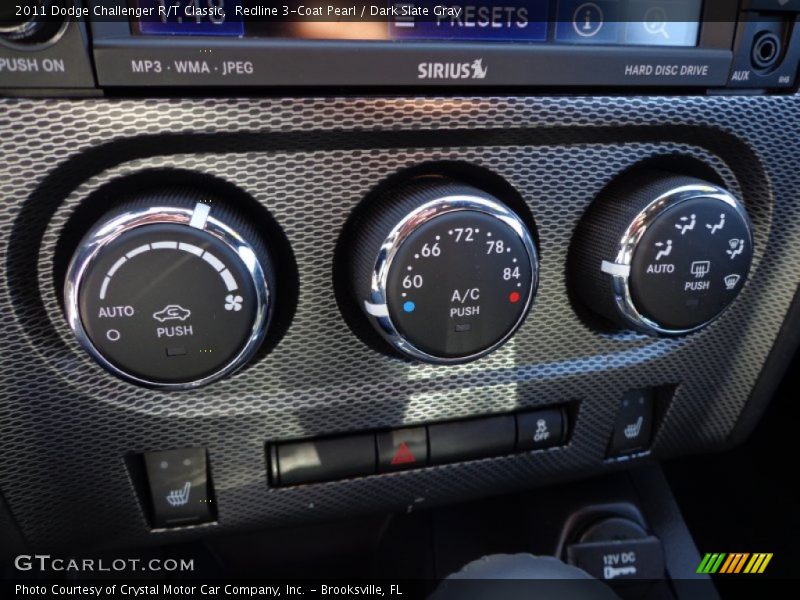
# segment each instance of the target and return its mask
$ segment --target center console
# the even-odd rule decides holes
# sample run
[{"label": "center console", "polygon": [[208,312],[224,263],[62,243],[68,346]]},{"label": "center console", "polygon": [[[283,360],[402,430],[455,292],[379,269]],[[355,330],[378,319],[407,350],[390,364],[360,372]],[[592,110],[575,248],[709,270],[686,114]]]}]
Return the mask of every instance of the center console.
[{"label": "center console", "polygon": [[[34,2],[36,14],[3,16],[0,32],[0,220],[2,382],[0,397],[0,493],[26,542],[35,548],[113,548],[153,545],[379,513],[403,512],[605,474],[678,456],[724,449],[744,439],[758,420],[791,351],[800,271],[797,141],[799,32],[797,3],[690,1],[505,2],[502,14],[453,3],[454,14],[339,15],[336,28],[319,15],[243,15],[259,3],[232,2],[224,19],[208,13],[187,17],[187,3],[175,0],[176,12],[158,16],[159,2]],[[578,534],[564,547],[593,541]]]}]

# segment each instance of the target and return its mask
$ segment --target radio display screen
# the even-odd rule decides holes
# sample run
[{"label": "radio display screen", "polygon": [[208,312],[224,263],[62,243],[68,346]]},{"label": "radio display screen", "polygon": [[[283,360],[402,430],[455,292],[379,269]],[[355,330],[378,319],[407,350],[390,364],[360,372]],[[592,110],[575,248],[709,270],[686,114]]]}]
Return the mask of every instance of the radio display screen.
[{"label": "radio display screen", "polygon": [[162,36],[216,36],[308,40],[337,40],[495,42],[663,46],[695,46],[699,35],[702,0],[511,0],[457,2],[422,0],[409,1],[373,0],[284,0],[275,3],[264,0],[132,0],[144,14],[133,23],[134,34]]}]

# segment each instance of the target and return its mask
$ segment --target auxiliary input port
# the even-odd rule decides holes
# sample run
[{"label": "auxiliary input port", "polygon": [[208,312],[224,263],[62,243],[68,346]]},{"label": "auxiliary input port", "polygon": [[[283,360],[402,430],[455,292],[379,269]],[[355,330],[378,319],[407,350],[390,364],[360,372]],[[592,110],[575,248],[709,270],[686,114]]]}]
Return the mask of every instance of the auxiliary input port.
[{"label": "auxiliary input port", "polygon": [[767,70],[777,65],[781,54],[781,40],[777,35],[771,32],[762,32],[755,37],[751,54],[751,59],[754,66],[760,70]]}]

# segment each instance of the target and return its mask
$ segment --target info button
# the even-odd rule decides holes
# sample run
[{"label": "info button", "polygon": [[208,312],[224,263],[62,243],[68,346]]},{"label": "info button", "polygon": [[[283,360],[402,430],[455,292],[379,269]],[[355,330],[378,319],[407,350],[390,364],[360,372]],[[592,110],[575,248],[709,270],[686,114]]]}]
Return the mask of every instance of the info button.
[{"label": "info button", "polygon": [[558,4],[558,17],[556,29],[556,41],[566,43],[595,44],[616,44],[620,42],[621,32],[621,5],[617,0],[560,0]]}]

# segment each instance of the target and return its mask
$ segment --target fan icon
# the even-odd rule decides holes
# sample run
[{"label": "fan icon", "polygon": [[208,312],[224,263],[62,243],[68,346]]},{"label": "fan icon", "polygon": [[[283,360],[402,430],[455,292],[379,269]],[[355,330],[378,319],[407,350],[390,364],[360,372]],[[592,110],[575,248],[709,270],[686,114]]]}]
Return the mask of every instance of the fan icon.
[{"label": "fan icon", "polygon": [[240,311],[242,308],[243,297],[239,295],[234,295],[230,294],[225,297],[225,301],[224,308],[227,311]]}]

